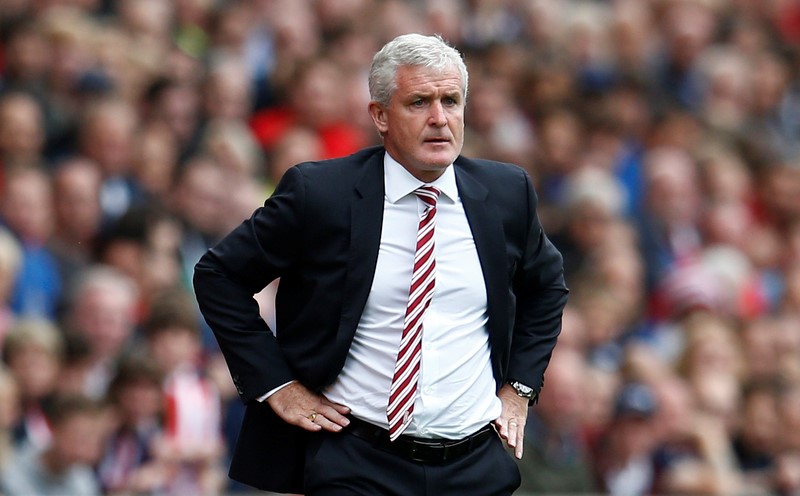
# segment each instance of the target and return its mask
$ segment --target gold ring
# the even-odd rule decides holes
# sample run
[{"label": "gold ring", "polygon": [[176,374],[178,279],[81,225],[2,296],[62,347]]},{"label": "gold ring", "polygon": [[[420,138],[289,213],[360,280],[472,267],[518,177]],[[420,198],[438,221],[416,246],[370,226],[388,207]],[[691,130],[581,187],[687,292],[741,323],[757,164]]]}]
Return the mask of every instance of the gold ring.
[{"label": "gold ring", "polygon": [[312,422],[314,422],[317,416],[317,412],[312,412],[307,418]]}]

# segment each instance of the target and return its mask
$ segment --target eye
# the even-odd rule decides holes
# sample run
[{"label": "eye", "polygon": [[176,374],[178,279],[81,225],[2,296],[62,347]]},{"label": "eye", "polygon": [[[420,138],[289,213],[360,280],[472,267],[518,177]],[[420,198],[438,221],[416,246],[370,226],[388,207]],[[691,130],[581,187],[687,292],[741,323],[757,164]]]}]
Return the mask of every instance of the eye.
[{"label": "eye", "polygon": [[411,105],[415,107],[422,107],[424,104],[425,103],[423,99],[421,98],[414,100]]},{"label": "eye", "polygon": [[458,102],[456,98],[452,97],[445,97],[443,100],[444,105],[449,106],[454,106],[458,104]]}]

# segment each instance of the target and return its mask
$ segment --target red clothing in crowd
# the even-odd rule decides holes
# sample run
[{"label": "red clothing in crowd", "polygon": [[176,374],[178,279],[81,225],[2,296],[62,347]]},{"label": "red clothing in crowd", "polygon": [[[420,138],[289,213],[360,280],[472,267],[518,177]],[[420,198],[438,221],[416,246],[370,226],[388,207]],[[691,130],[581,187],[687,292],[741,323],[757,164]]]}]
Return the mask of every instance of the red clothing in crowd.
[{"label": "red clothing in crowd", "polygon": [[[285,107],[264,109],[254,114],[250,121],[250,127],[263,149],[269,151],[277,144],[287,131],[297,124],[297,116],[291,108]],[[345,122],[337,122],[317,129],[316,130],[322,143],[323,155],[320,159],[327,159],[345,156],[353,153],[367,145],[363,132],[358,128]]]}]

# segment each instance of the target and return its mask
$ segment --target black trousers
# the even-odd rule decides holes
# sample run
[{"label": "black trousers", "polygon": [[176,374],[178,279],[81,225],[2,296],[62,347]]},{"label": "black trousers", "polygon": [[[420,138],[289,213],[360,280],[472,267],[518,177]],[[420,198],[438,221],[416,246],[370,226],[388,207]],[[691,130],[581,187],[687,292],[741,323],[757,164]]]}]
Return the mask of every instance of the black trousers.
[{"label": "black trousers", "polygon": [[498,436],[493,436],[469,453],[457,459],[439,464],[422,464],[373,446],[371,442],[347,433],[329,433],[324,431],[311,436],[306,456],[305,480],[306,496],[351,496],[355,495],[372,496],[507,496],[512,494],[521,484],[520,474],[516,464]]}]

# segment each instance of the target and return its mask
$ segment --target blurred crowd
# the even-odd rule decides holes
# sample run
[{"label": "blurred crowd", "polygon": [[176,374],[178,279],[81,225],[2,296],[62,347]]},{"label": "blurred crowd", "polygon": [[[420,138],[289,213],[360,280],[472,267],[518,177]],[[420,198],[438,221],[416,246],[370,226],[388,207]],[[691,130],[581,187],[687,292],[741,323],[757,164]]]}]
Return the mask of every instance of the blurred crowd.
[{"label": "blurred crowd", "polygon": [[[373,53],[386,41],[404,32],[438,33],[464,53],[470,72],[465,155],[513,162],[529,171],[537,187],[542,224],[564,256],[571,299],[539,404],[530,411],[522,469],[524,494],[800,494],[800,2],[791,0],[0,0],[0,490],[5,494],[209,494],[240,491],[224,474],[243,410],[213,337],[197,312],[189,281],[199,256],[263,202],[286,169],[297,162],[341,156],[380,142],[367,115],[367,72]],[[273,285],[255,298],[270,323]]]}]

